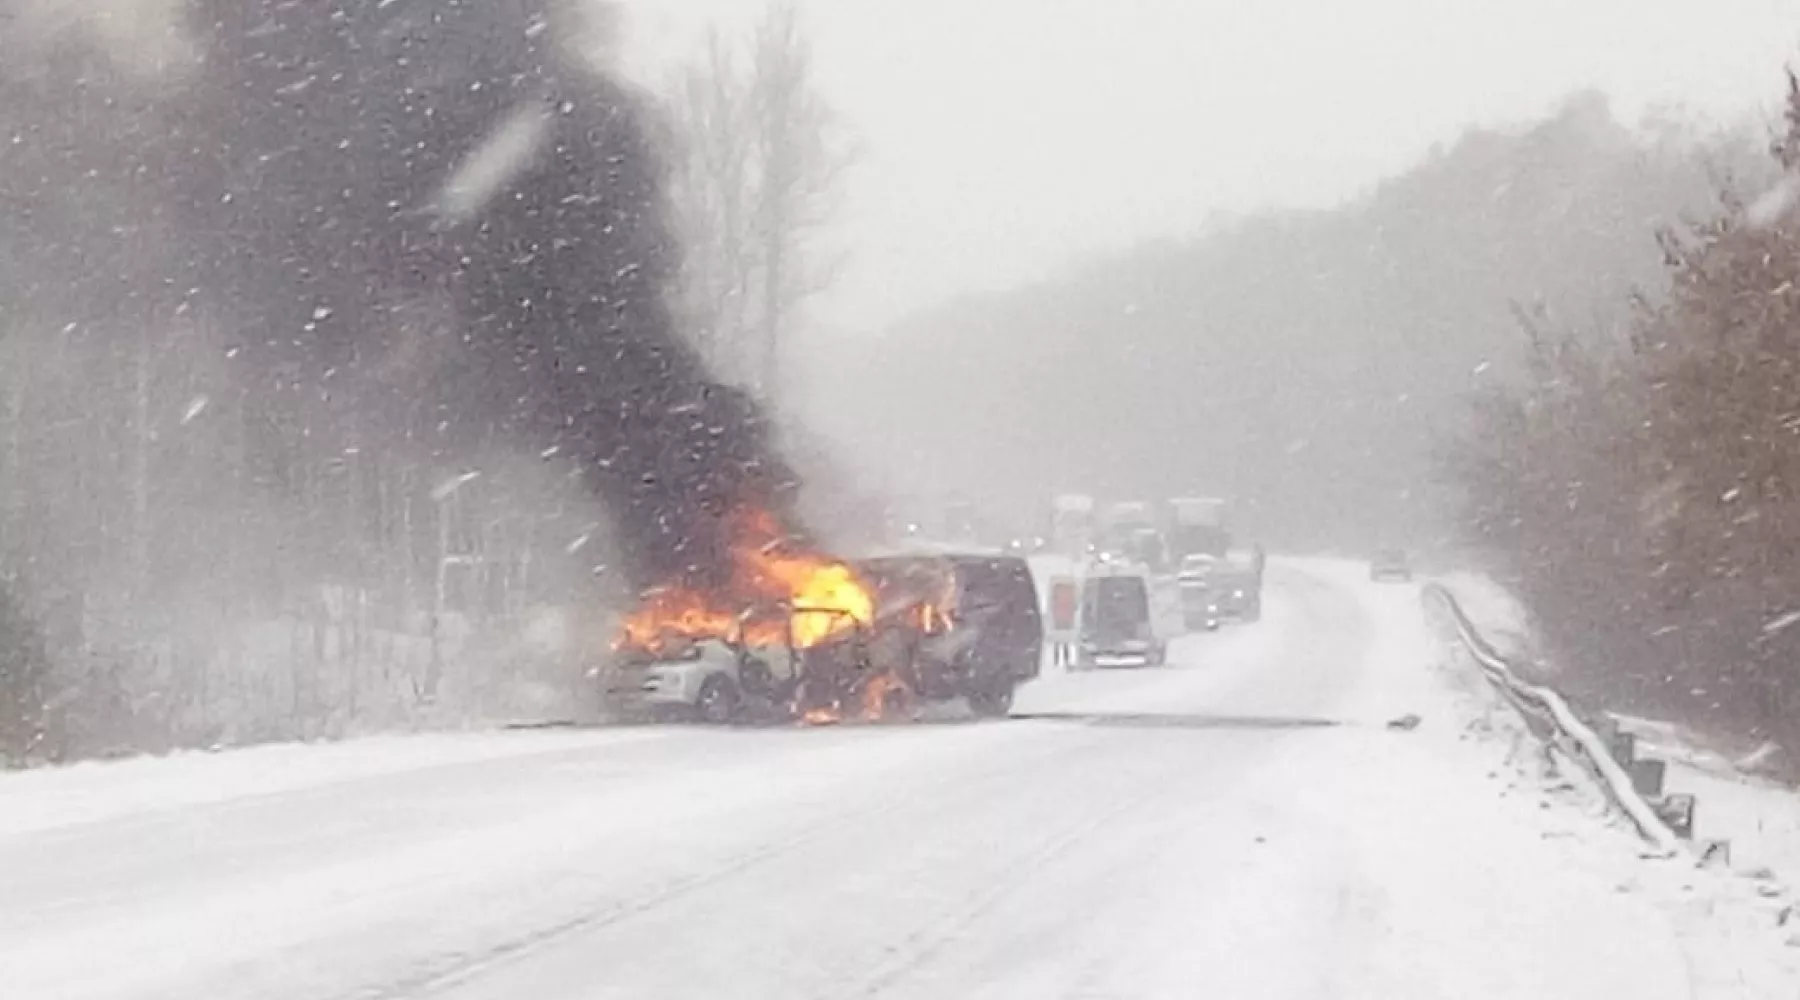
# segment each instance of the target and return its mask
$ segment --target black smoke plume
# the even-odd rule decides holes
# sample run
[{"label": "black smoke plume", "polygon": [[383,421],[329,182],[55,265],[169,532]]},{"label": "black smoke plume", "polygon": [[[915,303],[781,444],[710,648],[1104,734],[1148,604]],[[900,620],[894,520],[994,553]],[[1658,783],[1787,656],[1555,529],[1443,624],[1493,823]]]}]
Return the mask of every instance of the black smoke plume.
[{"label": "black smoke plume", "polygon": [[[166,194],[187,274],[172,286],[204,298],[238,334],[242,363],[262,405],[277,411],[295,370],[404,424],[408,436],[448,455],[496,442],[572,460],[615,518],[617,546],[635,585],[716,583],[727,570],[725,515],[736,506],[759,506],[793,527],[791,471],[773,450],[765,420],[751,398],[717,382],[673,326],[663,293],[679,251],[658,212],[659,163],[638,97],[624,85],[563,54],[567,35],[551,0],[188,0],[188,21],[201,59],[170,100],[155,173],[173,180]],[[415,375],[418,392],[384,393],[376,375],[398,366]],[[396,320],[419,302],[430,322],[409,325]]]}]

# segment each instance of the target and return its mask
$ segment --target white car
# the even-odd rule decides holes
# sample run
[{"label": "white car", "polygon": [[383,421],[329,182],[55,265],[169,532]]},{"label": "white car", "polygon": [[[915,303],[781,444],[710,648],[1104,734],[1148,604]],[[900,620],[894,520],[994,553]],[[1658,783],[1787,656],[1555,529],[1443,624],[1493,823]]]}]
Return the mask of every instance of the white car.
[{"label": "white car", "polygon": [[1183,557],[1177,571],[1178,580],[1184,586],[1203,586],[1208,584],[1218,561],[1214,555],[1203,553],[1196,553]]},{"label": "white car", "polygon": [[[721,724],[737,718],[744,704],[746,687],[760,689],[771,682],[791,679],[798,665],[795,655],[785,647],[758,648],[745,655],[725,642],[707,639],[655,659],[623,661],[613,667],[607,690],[623,706],[648,710],[654,713],[687,715],[708,723]],[[743,676],[746,668],[767,671],[767,675],[753,680]]]}]

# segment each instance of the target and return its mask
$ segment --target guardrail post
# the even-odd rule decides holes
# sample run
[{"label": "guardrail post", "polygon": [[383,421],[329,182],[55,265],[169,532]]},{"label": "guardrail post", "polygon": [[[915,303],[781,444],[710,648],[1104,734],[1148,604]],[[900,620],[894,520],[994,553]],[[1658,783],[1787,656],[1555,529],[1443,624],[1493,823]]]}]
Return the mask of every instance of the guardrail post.
[{"label": "guardrail post", "polygon": [[1655,799],[1662,796],[1666,773],[1666,762],[1658,759],[1640,759],[1620,762],[1627,764],[1632,785],[1638,794],[1648,799]]},{"label": "guardrail post", "polygon": [[1653,808],[1670,830],[1683,840],[1692,840],[1696,801],[1692,794],[1683,793],[1670,795],[1653,804]]},{"label": "guardrail post", "polygon": [[1611,805],[1624,812],[1642,836],[1667,853],[1678,849],[1678,841],[1693,839],[1695,797],[1684,794],[1657,798],[1666,776],[1666,763],[1635,761],[1637,742],[1634,734],[1622,733],[1618,720],[1602,712],[1587,719],[1553,689],[1520,679],[1503,656],[1485,644],[1448,590],[1437,584],[1427,584],[1426,595],[1449,613],[1464,651],[1508,703],[1521,714],[1532,734],[1548,736],[1542,743],[1547,760],[1556,748],[1570,754],[1600,782]]},{"label": "guardrail post", "polygon": [[1615,731],[1607,742],[1609,752],[1615,761],[1624,766],[1629,767],[1634,762],[1637,739],[1635,734],[1619,731]]},{"label": "guardrail post", "polygon": [[1698,853],[1700,863],[1705,866],[1715,866],[1729,868],[1731,864],[1730,841],[1723,839],[1710,839],[1701,843]]}]

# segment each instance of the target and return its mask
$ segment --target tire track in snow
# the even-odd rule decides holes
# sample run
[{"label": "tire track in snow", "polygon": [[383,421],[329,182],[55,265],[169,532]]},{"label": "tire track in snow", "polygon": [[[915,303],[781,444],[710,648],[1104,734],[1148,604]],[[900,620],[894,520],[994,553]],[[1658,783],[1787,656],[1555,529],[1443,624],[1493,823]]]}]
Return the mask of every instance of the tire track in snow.
[{"label": "tire track in snow", "polygon": [[1151,802],[1159,791],[1166,790],[1165,775],[1159,773],[1140,781],[1133,789],[1103,809],[1086,813],[1080,821],[1067,825],[1039,843],[1034,850],[1014,855],[983,888],[968,896],[945,918],[903,939],[894,949],[893,956],[880,966],[849,995],[875,997],[893,988],[930,960],[955,939],[960,932],[996,908],[1046,866],[1073,850],[1102,828]]},{"label": "tire track in snow", "polygon": [[[490,946],[474,954],[447,955],[406,976],[344,994],[345,1000],[393,1000],[428,997],[449,991],[505,965],[579,935],[600,931],[751,873],[764,866],[790,856],[841,831],[898,812],[908,804],[899,796],[886,796],[864,807],[838,814],[795,835],[736,854],[706,870],[672,878],[654,888],[627,899],[564,919]],[[990,760],[1000,766],[951,786],[954,800],[983,799],[992,794],[992,786],[1015,780],[1014,771],[1035,769],[1042,759],[1066,753],[1068,748],[1051,742],[1026,755],[1015,754]]]}]

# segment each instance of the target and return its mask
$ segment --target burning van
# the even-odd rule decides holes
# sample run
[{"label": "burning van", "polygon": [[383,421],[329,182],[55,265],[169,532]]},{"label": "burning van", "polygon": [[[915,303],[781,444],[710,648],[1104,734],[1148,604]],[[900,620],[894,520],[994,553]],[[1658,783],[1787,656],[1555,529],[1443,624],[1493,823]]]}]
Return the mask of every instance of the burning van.
[{"label": "burning van", "polygon": [[977,715],[998,716],[1009,712],[1016,686],[1039,675],[1043,645],[1043,628],[1036,587],[1027,562],[1019,557],[960,552],[890,556],[861,560],[856,565],[859,575],[868,580],[875,596],[874,624],[871,629],[871,654],[879,670],[895,675],[919,698],[928,702],[963,698]]},{"label": "burning van", "polygon": [[697,625],[695,617],[663,614],[664,631],[651,635],[628,629],[605,676],[609,701],[654,717],[690,718],[708,722],[801,720],[815,724],[851,719],[870,721],[907,717],[920,703],[964,700],[978,715],[999,716],[1009,711],[1016,685],[1038,675],[1043,637],[1035,588],[1026,562],[1013,556],[937,555],[896,556],[858,561],[848,569],[871,596],[865,617],[841,609],[776,602],[742,612],[727,626]]},{"label": "burning van", "polygon": [[975,554],[897,556],[848,562],[814,550],[778,532],[771,518],[752,511],[736,518],[729,570],[704,585],[672,585],[641,594],[637,608],[624,618],[613,646],[613,661],[601,674],[612,703],[717,721],[767,714],[823,722],[853,717],[872,719],[905,715],[916,702],[963,698],[980,715],[1005,715],[1017,684],[1038,673],[1043,637],[1036,592],[1027,563],[1018,557]]}]

